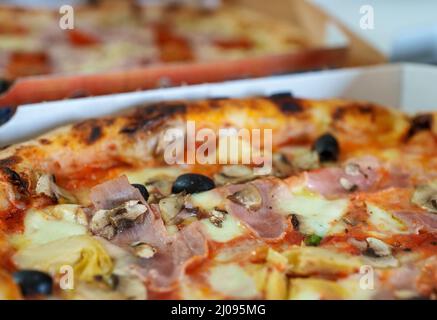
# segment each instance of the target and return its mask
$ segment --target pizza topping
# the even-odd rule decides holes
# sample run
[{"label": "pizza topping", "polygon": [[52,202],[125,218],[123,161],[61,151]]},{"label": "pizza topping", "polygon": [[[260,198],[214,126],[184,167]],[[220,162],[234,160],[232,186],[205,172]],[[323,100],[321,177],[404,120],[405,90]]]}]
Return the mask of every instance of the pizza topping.
[{"label": "pizza topping", "polygon": [[[347,212],[350,202],[346,199],[328,199],[318,194],[311,192],[306,188],[302,188],[299,186],[292,185],[289,193],[277,198],[275,205],[276,207],[281,209],[282,212],[292,213],[296,215],[299,222],[299,231],[305,234],[316,234],[320,236],[324,236],[333,230],[334,227]],[[294,186],[297,190],[292,190]]]},{"label": "pizza topping", "polygon": [[228,184],[233,183],[240,183],[249,181],[254,179],[255,177],[251,168],[243,165],[230,165],[228,166],[223,166],[221,172],[214,175],[214,179],[215,183],[219,186]]},{"label": "pizza topping", "polygon": [[407,134],[407,138],[409,138],[413,136],[420,131],[431,130],[433,125],[433,116],[430,114],[420,114],[422,115],[415,116],[411,121],[410,128]]},{"label": "pizza topping", "polygon": [[355,184],[354,184],[347,179],[343,177],[342,176],[339,180],[340,185],[347,191],[352,192],[358,189],[358,186]]},{"label": "pizza topping", "polygon": [[433,213],[437,213],[437,185],[434,183],[429,183],[431,184],[418,186],[415,191],[411,200],[413,203],[426,210]]},{"label": "pizza topping", "polygon": [[295,169],[290,159],[288,159],[287,155],[280,153],[276,153],[274,154],[273,155],[272,161],[273,169],[273,175],[280,178],[284,178],[289,176],[293,174],[295,171]]},{"label": "pizza topping", "polygon": [[68,39],[72,45],[77,46],[81,46],[79,47],[86,46],[95,45],[99,43],[100,41],[93,35],[82,30],[80,31],[76,29],[72,30],[67,31]]},{"label": "pizza topping", "polygon": [[172,192],[171,193],[172,188],[173,180],[166,178],[161,178],[163,179],[150,181],[146,183],[146,186],[149,191],[150,199],[149,197],[149,202],[154,203],[158,202],[162,197],[164,197],[169,196]]},{"label": "pizza topping", "polygon": [[121,232],[126,229],[132,227],[135,223],[139,223],[144,215],[148,210],[148,208],[137,200],[131,200],[113,209],[107,210],[101,209],[94,213],[90,224],[90,228],[93,233],[101,236],[109,240],[113,238],[116,234]]},{"label": "pizza topping", "polygon": [[303,109],[302,105],[300,104],[298,99],[295,99],[291,93],[280,93],[274,94],[270,96],[270,99],[280,107],[281,111],[288,114],[289,113],[298,113],[302,111]]},{"label": "pizza topping", "polygon": [[149,194],[146,187],[144,185],[140,184],[132,184],[132,186],[139,190],[144,199],[145,200],[147,201],[149,197]]},{"label": "pizza topping", "polygon": [[215,188],[214,181],[208,177],[200,174],[189,173],[183,174],[179,176],[173,184],[172,189],[172,193],[178,193],[185,192],[189,194],[207,191]]},{"label": "pizza topping", "polygon": [[21,295],[19,286],[13,281],[13,277],[7,272],[0,268],[0,300],[18,300],[22,298],[22,295]]},{"label": "pizza topping", "polygon": [[135,255],[141,258],[146,258],[146,259],[150,258],[154,256],[157,250],[153,247],[146,243],[142,242],[135,242],[131,244],[132,249],[133,248]]},{"label": "pizza topping", "polygon": [[424,230],[433,233],[437,233],[437,215],[433,213],[421,212],[404,212],[394,212],[394,216],[402,221],[407,224],[410,230],[415,233],[419,233],[420,230]]},{"label": "pizza topping", "polygon": [[166,224],[171,224],[172,222],[178,214],[183,209],[185,200],[185,195],[181,194],[176,194],[178,195],[171,195],[168,197],[164,198],[159,201],[159,207],[162,219],[163,219]]},{"label": "pizza topping", "polygon": [[378,257],[383,257],[390,256],[391,254],[391,249],[389,245],[388,245],[384,242],[378,239],[372,237],[368,237],[366,240],[368,245],[368,247],[365,252],[368,255]]},{"label": "pizza topping", "polygon": [[330,133],[326,133],[318,138],[314,143],[313,148],[318,153],[320,162],[324,162],[337,161],[339,156],[340,148],[336,138]]},{"label": "pizza topping", "polygon": [[96,210],[104,209],[105,210],[109,210],[117,207],[125,203],[130,200],[137,200],[142,203],[146,205],[146,201],[139,190],[131,185],[128,180],[126,176],[121,176],[121,177],[107,181],[92,188],[90,194],[90,198]]},{"label": "pizza topping", "polygon": [[298,215],[295,214],[291,214],[290,216],[290,220],[294,230],[299,230],[300,221],[299,220]]},{"label": "pizza topping", "polygon": [[14,273],[13,276],[14,281],[20,286],[21,292],[23,296],[44,295],[51,295],[53,288],[53,281],[50,275],[44,272],[33,270],[21,270]]},{"label": "pizza topping", "polygon": [[318,246],[323,238],[322,237],[317,235],[318,234],[312,234],[305,237],[305,244],[308,246]]},{"label": "pizza topping", "polygon": [[344,168],[333,167],[325,168],[304,173],[309,189],[316,191],[326,196],[338,195],[346,192],[361,191],[367,191],[373,188],[381,178],[379,171],[380,166],[378,161],[370,157],[362,157],[346,164]]},{"label": "pizza topping", "polygon": [[347,175],[354,176],[358,176],[362,174],[361,168],[360,167],[357,163],[351,162],[347,164],[346,165],[344,169],[344,170]]},{"label": "pizza topping", "polygon": [[223,224],[224,219],[225,221],[226,216],[224,215],[228,214],[224,211],[218,210],[219,209],[215,209],[213,210],[212,210],[209,220],[213,225],[219,228],[222,228]]},{"label": "pizza topping", "polygon": [[256,211],[257,210],[261,207],[262,203],[262,197],[260,193],[257,188],[253,185],[249,184],[242,189],[243,190],[238,191],[231,195],[227,197],[230,200],[235,203],[243,206],[247,209]]},{"label": "pizza topping", "polygon": [[318,168],[320,166],[318,153],[311,149],[306,147],[288,147],[280,149],[280,153],[273,154],[273,165],[275,170],[278,171],[280,177],[290,176],[292,173],[306,170],[310,170]]},{"label": "pizza topping", "polygon": [[51,72],[51,64],[50,57],[47,52],[41,51],[32,52],[22,51],[14,51],[10,54],[8,63],[6,67],[6,75],[11,78],[15,78],[36,75],[47,74]]},{"label": "pizza topping", "polygon": [[77,201],[73,195],[64,189],[58,186],[55,182],[54,176],[50,174],[44,174],[40,176],[37,182],[35,190],[37,194],[43,194],[49,197],[54,198],[61,202],[66,203],[76,203]]},{"label": "pizza topping", "polygon": [[208,251],[206,239],[202,232],[200,223],[193,223],[183,228],[179,232],[172,236],[165,235],[158,244],[154,246],[157,250],[156,254],[151,258],[147,259],[142,259],[139,263],[139,272],[147,276],[151,282],[151,286],[158,291],[166,291],[170,289],[181,276],[191,261],[204,258]]},{"label": "pizza topping", "polygon": [[58,273],[61,267],[67,265],[72,266],[74,270],[75,279],[86,281],[93,281],[96,276],[102,276],[109,275],[113,268],[113,261],[99,242],[93,237],[89,235],[77,235],[75,236],[69,236],[39,245],[32,245],[20,250],[13,256],[13,260],[16,265],[23,269],[27,269],[31,268],[51,273],[51,274]]},{"label": "pizza topping", "polygon": [[279,238],[284,235],[287,227],[286,215],[278,212],[275,207],[275,191],[281,191],[281,181],[276,179],[255,180],[255,181],[245,185],[238,185],[230,186],[234,191],[228,199],[225,204],[226,211],[240,220],[261,238],[274,239]]}]

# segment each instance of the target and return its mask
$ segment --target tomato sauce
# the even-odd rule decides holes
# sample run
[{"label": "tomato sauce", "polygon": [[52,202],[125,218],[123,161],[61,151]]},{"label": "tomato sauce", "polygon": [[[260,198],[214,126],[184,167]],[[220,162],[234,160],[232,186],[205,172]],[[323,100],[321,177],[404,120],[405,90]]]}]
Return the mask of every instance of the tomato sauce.
[{"label": "tomato sauce", "polygon": [[95,45],[100,43],[99,39],[93,35],[85,32],[83,31],[75,30],[71,30],[66,34],[68,34],[68,38],[71,44],[78,47],[89,46]]},{"label": "tomato sauce", "polygon": [[163,62],[177,62],[190,61],[194,60],[194,53],[188,40],[184,37],[175,33],[170,27],[161,24],[154,27],[154,33],[157,45],[160,51],[160,60]]},{"label": "tomato sauce", "polygon": [[0,230],[9,233],[15,233],[22,232],[24,228],[24,220],[26,208],[21,209],[14,207],[5,211],[0,211]]}]

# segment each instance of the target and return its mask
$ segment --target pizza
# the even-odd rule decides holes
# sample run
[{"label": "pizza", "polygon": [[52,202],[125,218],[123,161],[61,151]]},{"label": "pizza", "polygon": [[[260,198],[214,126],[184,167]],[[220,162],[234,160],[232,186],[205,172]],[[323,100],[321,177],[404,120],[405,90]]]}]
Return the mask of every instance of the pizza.
[{"label": "pizza", "polygon": [[[269,97],[164,102],[140,106],[121,114],[88,120],[62,127],[32,140],[4,148],[0,153],[0,297],[8,299],[62,298],[67,299],[435,299],[437,291],[437,112],[410,116],[393,109],[366,102],[298,99],[288,94],[276,94]],[[169,129],[182,129],[182,142],[189,138],[186,124],[195,121],[197,133],[206,128],[216,132],[223,129],[271,130],[272,141],[262,140],[261,145],[270,144],[272,162],[270,173],[254,174],[261,164],[223,163],[186,163],[168,164],[164,154],[173,141],[165,138]],[[231,150],[238,160],[246,154],[249,141],[242,134],[240,147]],[[213,157],[221,158],[221,148]]]},{"label": "pizza", "polygon": [[206,8],[187,5],[135,4],[135,1],[97,1],[95,5],[74,7],[74,18],[66,21],[74,21],[74,28],[63,30],[60,25],[63,15],[59,13],[59,7],[55,10],[43,9],[30,9],[4,6],[0,6],[0,77],[11,80],[27,76],[54,74],[94,73],[121,70],[166,63],[179,63],[235,60],[235,59],[292,53],[307,48],[309,44],[299,27],[292,23],[283,23],[261,13],[242,7],[226,3],[216,8]]}]

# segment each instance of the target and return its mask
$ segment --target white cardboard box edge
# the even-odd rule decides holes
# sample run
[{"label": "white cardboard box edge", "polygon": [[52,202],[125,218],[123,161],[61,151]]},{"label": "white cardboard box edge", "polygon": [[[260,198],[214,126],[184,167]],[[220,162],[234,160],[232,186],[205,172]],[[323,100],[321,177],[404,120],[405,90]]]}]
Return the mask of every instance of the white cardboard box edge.
[{"label": "white cardboard box edge", "polygon": [[207,84],[120,94],[71,100],[59,101],[20,106],[12,119],[0,128],[0,146],[17,142],[44,132],[58,126],[88,118],[110,114],[140,104],[167,100],[211,98],[219,96],[238,97],[254,95],[267,95],[277,92],[292,92],[295,96],[314,99],[339,98],[368,101],[392,107],[398,108],[411,113],[425,111],[437,110],[437,67],[414,64],[394,64],[371,67],[332,70],[246,80],[231,81],[217,84]]}]

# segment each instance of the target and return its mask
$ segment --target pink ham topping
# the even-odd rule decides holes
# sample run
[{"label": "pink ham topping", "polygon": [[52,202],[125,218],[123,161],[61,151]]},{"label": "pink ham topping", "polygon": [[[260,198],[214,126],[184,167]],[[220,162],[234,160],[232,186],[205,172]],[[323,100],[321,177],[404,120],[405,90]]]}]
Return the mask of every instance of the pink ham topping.
[{"label": "pink ham topping", "polygon": [[320,193],[325,196],[329,196],[347,193],[353,191],[368,191],[377,183],[380,178],[378,171],[380,166],[376,159],[367,157],[347,163],[344,168],[332,167],[334,168],[325,168],[304,173],[308,188],[312,190]]},{"label": "pink ham topping", "polygon": [[139,190],[132,186],[125,175],[108,181],[107,181],[92,188],[90,194],[90,198],[96,210],[102,209],[107,210],[112,209],[130,200],[136,200],[140,201],[144,204],[146,204],[145,200],[142,196]]},{"label": "pink ham topping", "polygon": [[[283,214],[277,212],[274,207],[275,197],[279,195],[280,188],[285,188],[280,180],[271,178],[271,179],[256,180],[249,184],[255,187],[261,197],[261,204],[259,208],[252,209],[228,199],[225,204],[227,212],[240,220],[258,236],[266,239],[275,240],[282,238],[285,234],[286,230],[288,226],[286,218]],[[225,188],[224,192],[231,195],[242,190],[248,186],[246,185],[234,185]]]},{"label": "pink ham topping", "polygon": [[382,167],[378,159],[370,156],[349,160],[342,168],[337,167],[325,168],[307,172],[303,174],[309,189],[318,192],[325,196],[332,196],[346,194],[355,191],[363,192],[375,190],[379,188],[400,187],[406,187],[408,184],[408,174],[397,168],[391,168],[387,169]]},{"label": "pink ham topping", "polygon": [[135,225],[135,226],[120,233],[113,239],[114,243],[121,246],[128,246],[133,243],[138,242],[143,242],[149,244],[156,250],[156,254],[152,258],[146,259],[138,259],[138,263],[135,267],[139,274],[149,280],[152,288],[157,291],[163,291],[170,290],[177,280],[180,278],[191,261],[204,258],[208,252],[207,240],[201,231],[201,227],[199,222],[194,222],[182,229],[174,235],[169,235],[161,218],[156,205],[152,205],[151,209],[145,218],[144,223]]},{"label": "pink ham topping", "polygon": [[399,219],[403,221],[409,228],[409,229],[415,233],[417,233],[422,230],[432,233],[437,233],[437,214],[430,213],[421,211],[412,211],[410,212],[394,212],[394,216]]}]

